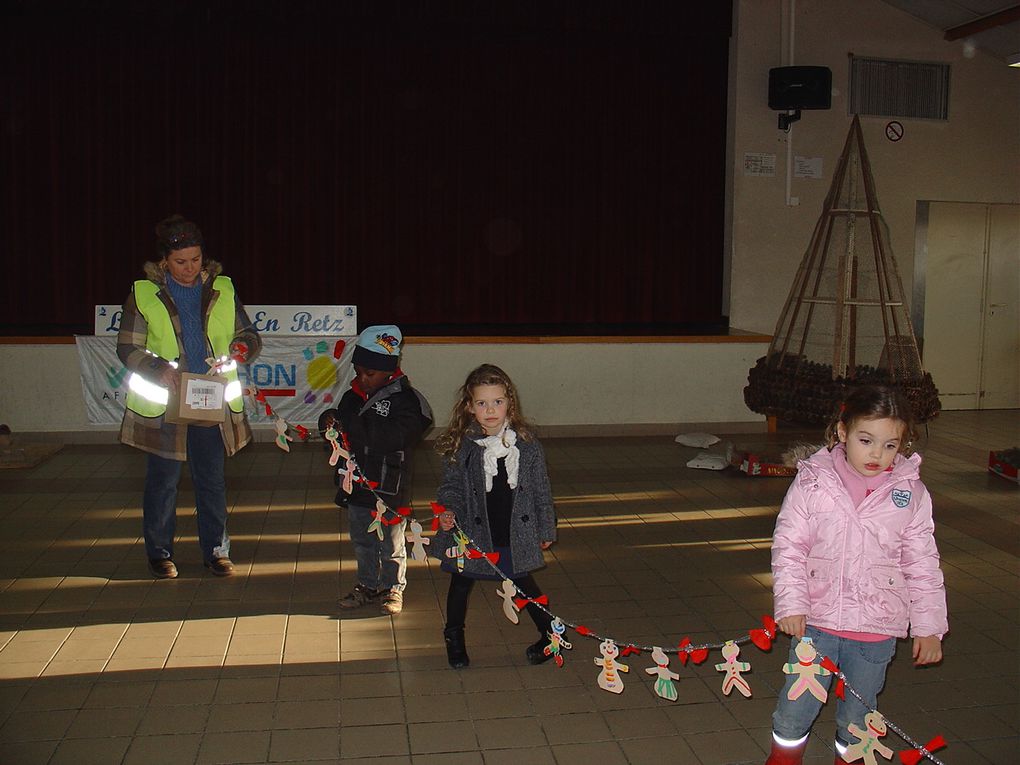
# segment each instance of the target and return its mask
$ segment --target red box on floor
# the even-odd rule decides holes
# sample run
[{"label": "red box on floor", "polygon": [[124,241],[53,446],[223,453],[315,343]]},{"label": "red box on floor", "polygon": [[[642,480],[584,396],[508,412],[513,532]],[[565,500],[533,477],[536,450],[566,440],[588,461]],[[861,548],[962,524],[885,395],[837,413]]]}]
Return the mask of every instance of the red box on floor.
[{"label": "red box on floor", "polygon": [[768,477],[791,476],[796,475],[797,469],[794,467],[789,467],[783,464],[769,461],[761,456],[748,453],[749,454],[745,454],[740,466],[740,470],[750,476],[761,476]]},{"label": "red box on floor", "polygon": [[989,454],[988,470],[1009,480],[1015,483],[1020,483],[1020,477],[1018,477],[1018,468],[1007,462],[996,451],[991,451]]}]

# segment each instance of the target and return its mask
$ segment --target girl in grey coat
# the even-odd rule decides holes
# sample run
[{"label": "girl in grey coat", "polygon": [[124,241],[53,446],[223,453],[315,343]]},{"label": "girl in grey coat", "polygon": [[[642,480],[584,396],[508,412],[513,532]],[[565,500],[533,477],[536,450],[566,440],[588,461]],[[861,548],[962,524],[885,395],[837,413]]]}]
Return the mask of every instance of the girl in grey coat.
[{"label": "girl in grey coat", "polygon": [[[495,365],[485,364],[472,371],[461,388],[449,426],[437,442],[437,449],[447,458],[437,500],[446,510],[440,517],[440,529],[430,546],[430,553],[443,561],[441,568],[451,574],[444,636],[450,665],[458,669],[469,665],[464,636],[464,623],[469,595],[476,579],[510,579],[522,594],[531,600],[542,595],[530,572],[544,566],[543,552],[556,540],[556,520],[544,453],[521,413],[517,390],[505,372]],[[541,637],[525,650],[529,663],[539,664],[551,657],[544,652],[551,616],[532,602],[526,607]],[[457,526],[480,551],[498,553],[498,574],[486,558],[459,557],[453,531]]]}]

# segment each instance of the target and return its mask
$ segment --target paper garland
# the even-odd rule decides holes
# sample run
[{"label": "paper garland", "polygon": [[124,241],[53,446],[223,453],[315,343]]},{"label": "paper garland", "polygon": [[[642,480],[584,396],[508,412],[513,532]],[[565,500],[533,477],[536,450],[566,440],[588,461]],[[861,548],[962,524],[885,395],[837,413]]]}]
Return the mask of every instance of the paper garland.
[{"label": "paper garland", "polygon": [[673,681],[679,679],[679,674],[668,670],[669,658],[660,647],[654,647],[651,658],[655,661],[655,666],[644,669],[647,674],[656,676],[654,691],[659,697],[669,701],[676,701],[679,696]]},{"label": "paper garland", "polygon": [[572,649],[573,645],[564,638],[566,626],[559,618],[553,618],[550,626],[550,630],[547,634],[551,642],[543,649],[543,655],[552,657],[558,668],[564,666],[564,659],[561,653],[563,649]]},{"label": "paper garland", "polygon": [[618,694],[622,692],[624,688],[623,680],[619,673],[629,673],[629,666],[616,661],[619,651],[615,642],[610,639],[604,639],[600,645],[601,658],[595,658],[593,663],[601,668],[597,681],[600,688],[607,691]]},{"label": "paper garland", "polygon": [[791,675],[798,675],[797,679],[791,686],[787,695],[789,700],[793,701],[797,699],[806,691],[810,692],[818,701],[824,704],[827,699],[827,693],[824,687],[817,681],[816,676],[824,677],[830,675],[830,671],[816,662],[818,655],[810,638],[802,638],[794,650],[798,660],[797,664],[787,663],[783,665],[783,673]]},{"label": "paper garland", "polygon": [[726,642],[720,650],[725,661],[715,665],[715,669],[725,673],[722,685],[722,693],[728,696],[735,687],[745,698],[751,698],[752,692],[748,683],[743,677],[741,673],[750,671],[751,667],[748,662],[740,662],[736,660],[740,650],[739,646],[732,640]]},{"label": "paper garland", "polygon": [[504,614],[509,621],[514,624],[518,624],[520,607],[515,602],[514,597],[517,591],[516,587],[512,581],[508,579],[504,579],[499,587],[496,591],[498,595],[503,601],[503,608]]},{"label": "paper garland", "polygon": [[427,553],[424,547],[432,542],[430,539],[422,535],[423,529],[422,525],[417,520],[412,518],[408,525],[409,531],[405,532],[405,539],[411,546],[410,556],[412,560],[423,561],[427,559]]},{"label": "paper garland", "polygon": [[[745,697],[751,697],[751,688],[741,674],[751,670],[750,663],[737,661],[741,645],[749,642],[768,652],[779,632],[771,615],[762,616],[762,627],[751,629],[746,635],[719,643],[692,645],[689,637],[684,637],[675,648],[667,650],[660,646],[646,646],[599,635],[583,625],[567,621],[548,610],[548,596],[530,599],[497,567],[498,553],[481,551],[459,526],[454,526],[454,544],[444,554],[455,561],[458,571],[463,571],[465,558],[486,560],[502,581],[498,594],[503,599],[504,613],[511,622],[518,623],[517,612],[530,602],[552,617],[545,655],[552,656],[557,667],[564,666],[563,650],[574,648],[564,637],[568,626],[580,635],[600,641],[600,656],[593,661],[600,669],[597,684],[611,693],[622,693],[624,685],[621,673],[629,673],[629,666],[618,661],[616,657],[650,651],[655,665],[644,670],[647,674],[656,676],[655,693],[664,700],[675,701],[678,695],[674,683],[680,676],[668,669],[668,653],[675,653],[685,667],[688,660],[698,665],[706,660],[711,649],[719,649],[725,660],[714,668],[724,673],[722,693],[728,696],[735,687]],[[846,756],[865,757],[865,765],[876,765],[873,750],[891,759],[893,752],[877,741],[890,729],[913,748],[899,754],[904,765],[917,765],[923,757],[939,765],[946,765],[932,753],[947,744],[940,734],[923,746],[866,703],[834,663],[826,655],[819,658],[810,640],[797,645],[798,666],[803,666],[808,652],[802,657],[800,645],[810,645],[812,671],[794,670],[791,664],[784,664],[784,672],[800,674],[804,686],[797,695],[807,689],[817,697],[816,690],[821,689],[824,704],[826,693],[813,677],[834,674],[838,680],[834,691],[840,699],[848,691],[869,710],[864,731],[852,723],[847,730],[860,740],[848,749]],[[339,430],[345,453],[345,466],[338,471],[344,478],[344,490],[350,493],[355,480],[365,486],[378,500],[372,523],[382,539],[382,526],[403,523],[412,513],[411,508],[390,509],[374,490],[378,484],[368,481],[351,456],[346,434]],[[422,536],[422,524],[411,518],[411,532],[404,535],[412,547],[412,560],[426,559],[423,546],[431,540]],[[439,529],[439,517],[446,509],[438,503],[431,502],[433,532]],[[302,440],[308,440],[308,429],[297,426]],[[256,399],[265,402],[265,397],[256,389]],[[385,515],[392,512],[396,517],[390,521]],[[272,414],[266,402],[266,415]]]},{"label": "paper garland", "polygon": [[880,753],[886,759],[892,759],[893,751],[881,743],[879,739],[887,734],[887,727],[883,717],[878,711],[872,711],[865,715],[865,730],[852,723],[848,724],[848,732],[859,740],[849,746],[842,755],[843,760],[848,763],[852,763],[863,758],[864,765],[878,765],[875,753]]},{"label": "paper garland", "polygon": [[[548,596],[532,600],[518,590],[519,596],[514,603],[532,603],[552,617],[550,643],[544,650],[545,654],[554,656],[557,667],[562,667],[564,662],[561,648],[573,648],[563,637],[568,626],[580,635],[600,641],[600,656],[592,660],[601,669],[597,681],[600,688],[615,693],[622,693],[624,685],[621,673],[629,672],[629,667],[616,660],[618,656],[650,650],[656,665],[645,669],[646,673],[658,676],[654,692],[662,698],[670,700],[670,688],[675,692],[672,681],[680,678],[676,673],[661,673],[668,665],[667,653],[675,653],[684,666],[690,659],[695,665],[704,662],[712,649],[720,649],[725,660],[714,668],[724,673],[723,692],[726,696],[735,688],[746,697],[752,696],[750,686],[741,675],[751,670],[750,663],[736,661],[742,644],[751,643],[768,652],[778,635],[778,626],[771,615],[761,617],[762,627],[749,630],[746,635],[718,643],[692,645],[689,637],[684,637],[673,650],[658,646],[645,646],[600,635],[584,625],[570,622],[547,609]],[[793,669],[791,664],[783,665],[792,669],[787,674],[797,673],[817,684],[816,676],[836,675],[837,680],[836,692],[842,699],[845,692],[849,692],[878,718],[886,729],[892,730],[913,749],[899,753],[904,765],[917,765],[921,758],[926,758],[938,765],[946,765],[932,754],[932,749],[946,745],[944,739],[938,735],[926,746],[920,744],[870,706],[850,684],[829,657],[818,655],[811,642],[802,640],[795,651],[801,667],[809,652],[815,669],[808,673]],[[447,551],[447,555],[456,550],[466,557],[468,550],[475,550],[473,557],[488,559],[494,571],[503,581],[501,589],[518,588],[498,568],[486,552],[480,551],[458,525],[453,529],[458,545]],[[434,526],[438,528],[438,517],[446,508],[433,501],[432,506]],[[805,682],[805,688],[814,694],[811,683]],[[826,690],[819,685],[824,698]]]}]

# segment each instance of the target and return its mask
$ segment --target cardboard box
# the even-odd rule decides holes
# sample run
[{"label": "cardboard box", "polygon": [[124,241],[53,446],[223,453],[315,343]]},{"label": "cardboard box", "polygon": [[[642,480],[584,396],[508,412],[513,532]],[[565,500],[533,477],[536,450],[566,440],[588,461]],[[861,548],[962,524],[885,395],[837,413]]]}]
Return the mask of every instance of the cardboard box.
[{"label": "cardboard box", "polygon": [[796,467],[789,467],[783,464],[773,461],[768,461],[772,458],[764,458],[758,455],[749,453],[745,454],[740,466],[740,470],[750,476],[774,477],[789,476],[795,476],[797,471]]},{"label": "cardboard box", "polygon": [[992,451],[989,454],[988,470],[1015,483],[1020,483],[1020,477],[1018,477],[1018,467],[1006,460],[1004,453]]},{"label": "cardboard box", "polygon": [[164,419],[168,422],[178,424],[189,424],[210,426],[222,423],[226,420],[225,390],[228,381],[226,377],[221,375],[204,375],[182,372],[178,391],[170,394],[166,413]]}]

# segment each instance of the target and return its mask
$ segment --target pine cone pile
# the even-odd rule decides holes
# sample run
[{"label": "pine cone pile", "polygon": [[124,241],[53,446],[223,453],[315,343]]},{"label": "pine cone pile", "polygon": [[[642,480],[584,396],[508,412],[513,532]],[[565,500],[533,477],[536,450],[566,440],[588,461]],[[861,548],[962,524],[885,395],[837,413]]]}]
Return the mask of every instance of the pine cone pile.
[{"label": "pine cone pile", "polygon": [[786,421],[823,426],[829,423],[849,390],[857,385],[874,384],[898,387],[902,390],[912,405],[918,424],[927,422],[936,417],[941,407],[937,390],[929,373],[908,380],[894,379],[890,370],[866,365],[857,366],[850,376],[833,378],[831,365],[786,356],[782,364],[766,356],[760,358],[748,374],[748,384],[744,389],[745,403],[752,411]]}]

